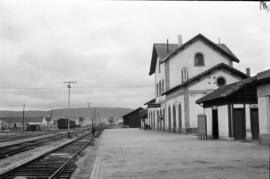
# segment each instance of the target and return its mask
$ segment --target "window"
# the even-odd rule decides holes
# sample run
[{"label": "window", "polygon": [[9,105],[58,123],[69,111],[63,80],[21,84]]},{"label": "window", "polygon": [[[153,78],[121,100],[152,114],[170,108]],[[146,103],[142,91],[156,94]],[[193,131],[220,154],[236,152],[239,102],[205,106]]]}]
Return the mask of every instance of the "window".
[{"label": "window", "polygon": [[222,86],[226,85],[226,81],[224,77],[221,76],[217,78],[216,83],[218,87],[222,87]]},{"label": "window", "polygon": [[195,56],[194,62],[194,66],[204,66],[205,65],[204,62],[204,57],[202,53],[196,53]]},{"label": "window", "polygon": [[159,95],[163,94],[162,93],[162,90],[161,81],[159,81]]},{"label": "window", "polygon": [[159,67],[158,66],[159,69],[159,74],[161,71],[161,63],[160,59],[158,63]]},{"label": "window", "polygon": [[189,79],[188,74],[188,68],[187,67],[183,67],[181,71],[182,83]]},{"label": "window", "polygon": [[156,96],[158,96],[158,88],[159,88],[157,83],[156,86]]},{"label": "window", "polygon": [[164,79],[162,79],[162,93],[166,92],[164,90]]}]

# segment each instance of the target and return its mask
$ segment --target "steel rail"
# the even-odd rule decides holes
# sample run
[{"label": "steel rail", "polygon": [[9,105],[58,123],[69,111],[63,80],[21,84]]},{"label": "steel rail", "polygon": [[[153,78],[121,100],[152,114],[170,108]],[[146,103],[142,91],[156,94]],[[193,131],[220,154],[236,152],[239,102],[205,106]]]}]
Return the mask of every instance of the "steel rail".
[{"label": "steel rail", "polygon": [[60,167],[47,179],[53,179],[57,177],[66,166],[68,166],[68,165],[80,152],[84,149],[92,142],[93,142],[94,138],[92,138],[92,139],[81,147],[75,154]]},{"label": "steel rail", "polygon": [[[0,160],[20,153],[29,150],[33,149],[36,147],[38,147],[46,144],[46,143],[51,141],[55,139],[61,139],[61,137],[66,136],[66,133],[56,133],[55,135],[51,136],[45,136],[42,138],[35,139],[19,143],[9,145],[0,147]],[[84,132],[86,130],[81,130],[83,131],[72,131],[71,133],[76,135],[76,134]]]},{"label": "steel rail", "polygon": [[[67,146],[71,145],[77,141],[78,141],[86,137],[92,133],[88,133],[86,134],[81,136],[76,139],[73,140],[66,143],[65,144],[58,147],[52,150],[48,151],[41,155],[35,158],[34,158],[27,162],[21,165],[15,167],[0,174],[0,178],[9,176],[13,172],[20,169],[21,168],[28,166],[26,165],[31,165],[32,162],[38,161],[38,160],[43,158],[47,156],[64,148],[65,147],[69,147]],[[68,161],[70,162],[65,162],[65,166],[64,164],[61,165],[61,169],[58,168],[57,170],[57,174],[55,171],[56,176],[60,174],[60,172],[62,172],[64,168],[68,166],[68,165],[75,157],[77,155],[80,153],[78,152],[77,151],[75,156],[75,154],[73,155],[74,157],[71,158],[74,158]],[[86,145],[85,143],[84,146],[85,147],[88,145],[94,140],[92,139],[86,143],[88,144]],[[82,146],[80,149],[81,150],[83,150]]]}]

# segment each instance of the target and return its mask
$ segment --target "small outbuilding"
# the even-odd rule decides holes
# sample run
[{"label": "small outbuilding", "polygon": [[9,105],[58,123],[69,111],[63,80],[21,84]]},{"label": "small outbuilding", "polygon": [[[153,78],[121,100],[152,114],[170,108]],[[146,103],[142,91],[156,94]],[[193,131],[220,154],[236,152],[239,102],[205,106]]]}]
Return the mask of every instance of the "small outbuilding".
[{"label": "small outbuilding", "polygon": [[209,116],[207,120],[207,135],[214,138],[232,138],[236,140],[241,140],[250,139],[259,140],[263,144],[269,144],[270,138],[270,70],[259,73],[255,76],[221,87],[209,94],[197,100],[196,103],[205,108],[205,113]]},{"label": "small outbuilding", "polygon": [[123,121],[123,123],[124,127],[135,128],[140,128],[141,126],[141,114],[146,110],[141,107],[138,108],[134,110],[129,113],[128,113],[123,116],[122,115]]}]

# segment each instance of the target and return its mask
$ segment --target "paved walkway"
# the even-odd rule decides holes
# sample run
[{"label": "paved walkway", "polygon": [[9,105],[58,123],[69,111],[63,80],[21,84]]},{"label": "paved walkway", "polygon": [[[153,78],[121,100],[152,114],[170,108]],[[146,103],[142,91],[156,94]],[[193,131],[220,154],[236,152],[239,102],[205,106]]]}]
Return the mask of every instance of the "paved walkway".
[{"label": "paved walkway", "polygon": [[269,152],[268,147],[250,143],[245,143],[234,141],[212,141],[214,140],[204,141],[198,140],[195,136],[166,133],[151,131],[146,131],[138,129],[112,129],[105,130],[101,137],[101,144],[91,177],[92,179],[96,179],[100,178],[105,179],[128,179],[132,178],[151,179],[177,179],[181,178],[186,179],[196,178],[201,179],[208,179],[215,178],[222,179],[229,178],[234,179],[239,178],[243,178],[269,179]]}]

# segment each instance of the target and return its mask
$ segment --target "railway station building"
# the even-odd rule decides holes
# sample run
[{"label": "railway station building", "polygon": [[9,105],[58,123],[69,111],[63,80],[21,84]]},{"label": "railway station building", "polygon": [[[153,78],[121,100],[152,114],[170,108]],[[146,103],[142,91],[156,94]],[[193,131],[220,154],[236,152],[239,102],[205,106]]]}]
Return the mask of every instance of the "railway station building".
[{"label": "railway station building", "polygon": [[182,36],[178,35],[178,44],[160,43],[154,43],[153,45],[151,62],[149,75],[155,75],[155,98],[144,104],[148,107],[148,122],[152,130],[166,131],[178,133],[190,133],[197,132],[198,123],[197,122],[198,115],[203,114],[207,117],[212,114],[205,114],[203,108],[196,104],[196,100],[225,85],[240,81],[248,77],[248,74],[241,72],[233,67],[233,63],[239,63],[239,60],[225,44],[219,43],[215,43],[207,38],[203,34],[199,34],[182,44]]}]

